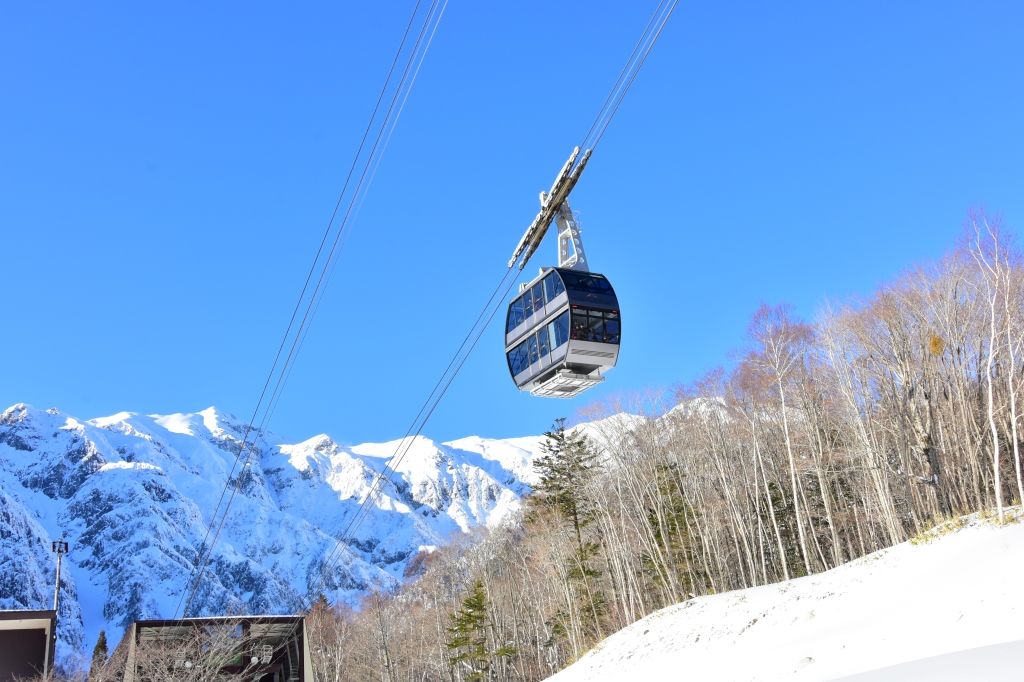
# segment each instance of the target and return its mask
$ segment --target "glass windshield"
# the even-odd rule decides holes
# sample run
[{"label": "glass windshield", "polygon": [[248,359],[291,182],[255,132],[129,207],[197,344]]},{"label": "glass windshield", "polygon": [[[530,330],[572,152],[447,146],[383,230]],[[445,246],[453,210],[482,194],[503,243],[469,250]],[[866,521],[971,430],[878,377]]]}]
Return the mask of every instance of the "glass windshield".
[{"label": "glass windshield", "polygon": [[545,277],[544,282],[546,298],[547,303],[553,301],[556,297],[564,292],[565,288],[557,272],[551,272]]},{"label": "glass windshield", "polygon": [[570,271],[562,271],[562,278],[567,288],[583,291],[602,293],[611,293],[612,289],[606,278],[602,276],[589,273],[576,272]]},{"label": "glass windshield", "polygon": [[572,308],[571,338],[577,340],[616,344],[620,343],[620,323],[618,311],[607,311],[579,308]]}]

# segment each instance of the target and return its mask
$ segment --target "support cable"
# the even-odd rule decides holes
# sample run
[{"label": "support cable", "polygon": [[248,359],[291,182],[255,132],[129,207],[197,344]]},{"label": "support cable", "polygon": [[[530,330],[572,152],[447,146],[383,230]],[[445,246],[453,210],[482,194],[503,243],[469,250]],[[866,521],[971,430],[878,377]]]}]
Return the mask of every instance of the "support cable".
[{"label": "support cable", "polygon": [[[313,304],[322,293],[326,273],[334,258],[357,199],[364,197],[368,188],[367,169],[378,166],[385,147],[378,147],[386,130],[389,140],[435,34],[443,12],[435,12],[440,0],[434,0],[410,52],[404,69],[359,178],[357,186],[326,258],[320,268],[320,274],[293,339],[288,355],[277,372],[282,352],[292,334],[296,319],[322,255],[386,95],[422,4],[422,0],[417,0],[410,17],[352,162],[286,329],[256,407],[244,432],[241,446],[226,480],[201,548],[199,557],[185,586],[194,583],[186,601],[179,600],[178,610],[185,616],[202,583],[202,577],[227,518],[231,503],[239,487],[241,475],[231,483],[240,461],[243,469],[249,462],[257,439],[264,431],[270,408],[278,397],[295,359],[297,342],[310,323]],[[276,372],[278,378],[259,426],[253,428]],[[432,23],[433,27],[422,50],[423,38]],[[393,115],[399,95],[403,95],[398,111]],[[217,519],[227,494],[227,501],[218,524]],[[409,78],[410,68],[416,62],[414,77]],[[214,525],[216,529],[212,542],[207,543]]]},{"label": "support cable", "polygon": [[650,17],[646,26],[637,41],[629,57],[623,66],[600,108],[590,128],[578,146],[582,149],[587,149],[587,144],[603,115],[608,109],[615,94],[620,88],[626,77],[631,65],[635,63],[642,46],[653,27],[658,16],[662,13],[664,5],[669,0],[662,0]]},{"label": "support cable", "polygon": [[[388,472],[397,473],[397,469],[459,373],[496,313],[517,281],[517,277],[512,278],[494,306],[494,299],[514,269],[511,263],[478,315],[474,323],[437,381],[390,458],[376,475],[355,513],[341,534],[336,536],[336,546],[321,565],[319,582],[315,588],[307,593],[307,602],[324,587],[331,568],[341,550],[368,514],[368,506],[380,484],[389,479]],[[652,15],[584,138],[583,148],[589,141],[591,150],[600,142],[677,5],[678,0],[662,0]],[[480,326],[480,320],[486,317],[486,321]]]},{"label": "support cable", "polygon": [[506,285],[509,274],[514,273],[513,268],[508,268],[492,292],[445,369],[438,378],[431,391],[383,467],[375,476],[369,488],[346,527],[336,538],[337,544],[321,565],[321,578],[316,589],[309,594],[318,594],[326,581],[335,558],[343,546],[347,548],[347,541],[366,517],[368,506],[382,483],[390,480],[387,475],[388,470],[394,473],[411,448],[417,437],[421,435],[426,424],[471,353],[516,281],[515,277]]},{"label": "support cable", "polygon": [[661,17],[656,29],[639,59],[617,97],[615,102],[603,123],[598,130],[596,135],[589,144],[589,149],[595,149],[600,142],[618,111],[626,95],[629,91],[651,52],[678,3],[678,0],[665,0],[658,9],[666,8]]},{"label": "support cable", "polygon": [[[505,285],[513,268],[509,266],[436,383],[392,455],[374,478],[368,491],[344,530],[337,537],[334,549],[322,563],[320,570],[321,577],[316,588],[307,592],[306,604],[310,603],[310,596],[318,593],[325,583],[338,553],[366,517],[369,503],[382,483],[388,479],[387,471],[395,472],[454,381],[517,280],[516,276]],[[679,0],[662,0],[653,14],[584,138],[583,148],[589,143],[591,150],[601,141],[675,8]],[[292,351],[297,350],[304,335],[305,319],[293,343]],[[319,305],[319,281],[306,312]],[[279,386],[275,386],[270,405],[276,404],[279,393]],[[495,305],[495,298],[500,290],[501,294]],[[329,255],[327,267],[332,259]]]},{"label": "support cable", "polygon": [[[344,228],[354,221],[382,160],[419,73],[449,0],[433,0],[426,22],[417,39],[413,52],[417,51],[436,9],[440,5],[430,33],[406,87],[396,91],[389,107],[386,119],[390,123],[386,129],[382,127],[375,140],[367,164],[364,168],[343,218],[342,224],[333,244],[324,268],[320,276],[289,352],[287,370],[279,379],[272,394],[269,408],[264,420],[268,421],[280,398],[282,390],[294,365],[291,360],[298,355],[312,321],[315,316],[336,263],[335,253],[340,251],[347,233]],[[412,61],[407,64],[401,83],[406,81]]]},{"label": "support cable", "polygon": [[[386,475],[389,467],[393,473],[407,454],[464,364],[517,280],[515,276],[506,284],[509,274],[516,272],[509,266],[497,284],[433,389],[386,464],[375,476],[368,491],[361,501],[356,511],[343,531],[335,537],[336,542],[332,551],[321,563],[319,571],[320,576],[316,586],[308,589],[299,611],[304,612],[309,610],[326,585],[331,570],[339,557],[343,547],[348,548],[347,541],[366,517],[369,503],[373,499],[379,485],[390,480]],[[299,625],[295,625],[287,640],[297,634]]]}]

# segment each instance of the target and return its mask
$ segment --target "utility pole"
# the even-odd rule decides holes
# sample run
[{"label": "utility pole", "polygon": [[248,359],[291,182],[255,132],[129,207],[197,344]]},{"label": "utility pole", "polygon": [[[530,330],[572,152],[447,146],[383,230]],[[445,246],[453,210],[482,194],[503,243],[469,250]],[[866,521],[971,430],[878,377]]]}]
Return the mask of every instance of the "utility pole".
[{"label": "utility pole", "polygon": [[54,611],[54,626],[51,635],[49,658],[52,661],[56,648],[58,617],[57,613],[59,604],[59,595],[62,560],[63,555],[69,551],[69,544],[63,539],[57,541],[53,541],[51,545],[51,551],[57,555],[57,562],[53,609]]},{"label": "utility pole", "polygon": [[53,609],[55,612],[58,610],[60,582],[62,559],[63,554],[68,553],[68,543],[62,539],[51,543],[51,551],[57,554],[57,562]]}]

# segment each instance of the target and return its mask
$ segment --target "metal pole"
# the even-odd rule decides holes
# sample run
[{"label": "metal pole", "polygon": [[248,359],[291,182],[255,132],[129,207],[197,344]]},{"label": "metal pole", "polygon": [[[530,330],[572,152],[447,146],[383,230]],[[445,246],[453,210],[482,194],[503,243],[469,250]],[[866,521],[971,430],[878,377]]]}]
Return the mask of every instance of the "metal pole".
[{"label": "metal pole", "polygon": [[48,655],[51,667],[53,665],[52,660],[55,654],[57,634],[59,597],[61,570],[63,554],[68,552],[68,543],[62,539],[51,543],[51,551],[57,554],[57,561],[53,608],[54,612],[54,625]]},{"label": "metal pole", "polygon": [[61,575],[62,557],[68,550],[68,544],[65,540],[52,541],[51,548],[52,552],[57,554],[57,563],[53,610],[57,613],[59,602],[60,577]]}]

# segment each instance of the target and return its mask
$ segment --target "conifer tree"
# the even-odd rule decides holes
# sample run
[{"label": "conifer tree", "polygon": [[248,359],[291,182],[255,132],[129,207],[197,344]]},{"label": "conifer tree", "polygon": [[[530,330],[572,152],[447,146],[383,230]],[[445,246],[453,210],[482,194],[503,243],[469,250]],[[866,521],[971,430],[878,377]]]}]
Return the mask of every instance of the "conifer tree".
[{"label": "conifer tree", "polygon": [[535,512],[538,507],[552,510],[572,526],[575,542],[574,561],[569,571],[569,576],[581,590],[584,603],[583,610],[591,614],[593,627],[596,633],[603,637],[601,618],[605,604],[604,596],[593,588],[592,580],[601,574],[590,563],[600,549],[599,543],[584,539],[583,530],[596,519],[597,508],[588,494],[588,486],[600,471],[598,454],[584,434],[574,430],[566,432],[564,418],[558,418],[551,430],[545,433],[545,440],[541,445],[542,456],[534,462],[534,468],[540,477],[531,500]]},{"label": "conifer tree", "polygon": [[108,652],[108,648],[105,630],[101,630],[93,650],[92,655],[90,669],[90,678],[94,678],[107,662]]},{"label": "conifer tree", "polygon": [[563,418],[558,418],[551,430],[545,433],[545,440],[540,447],[543,454],[534,464],[534,468],[541,478],[535,489],[533,503],[552,508],[572,524],[581,558],[585,554],[582,530],[594,520],[595,510],[586,493],[585,488],[599,470],[597,455],[584,434],[574,431],[566,432]]},{"label": "conifer tree", "polygon": [[452,623],[447,629],[450,636],[446,646],[453,654],[450,660],[454,666],[464,665],[469,671],[463,678],[472,682],[489,679],[496,659],[512,656],[515,652],[514,648],[502,646],[493,651],[488,651],[488,630],[490,626],[483,580],[477,579],[473,584],[461,607],[452,617]]}]

